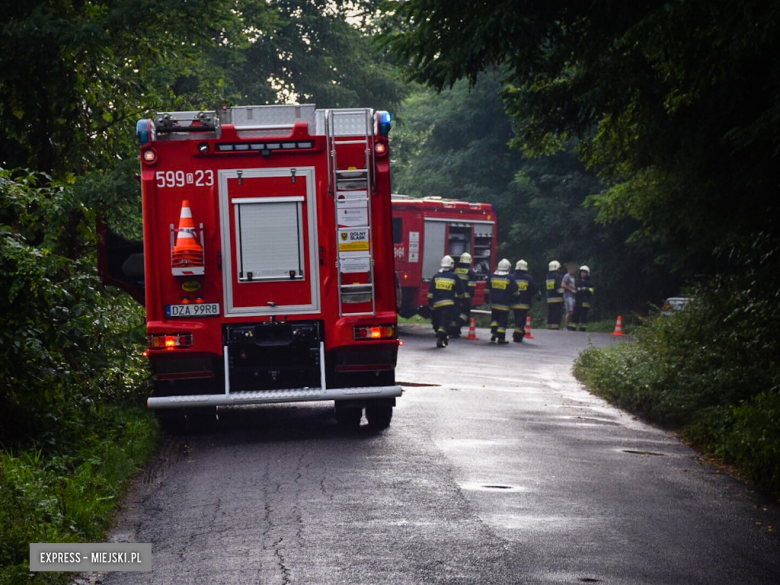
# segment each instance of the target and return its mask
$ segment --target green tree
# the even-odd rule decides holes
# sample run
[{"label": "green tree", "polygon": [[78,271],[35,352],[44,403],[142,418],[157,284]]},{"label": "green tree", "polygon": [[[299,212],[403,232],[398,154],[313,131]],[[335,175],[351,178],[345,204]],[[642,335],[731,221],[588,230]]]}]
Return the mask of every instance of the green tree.
[{"label": "green tree", "polygon": [[634,238],[650,238],[663,244],[664,260],[690,272],[722,268],[737,250],[749,254],[759,234],[776,234],[780,210],[775,188],[780,181],[778,124],[780,120],[778,63],[764,59],[780,50],[780,17],[775,2],[767,0],[704,2],[654,0],[637,5],[602,1],[542,3],[511,0],[482,4],[459,0],[413,0],[385,4],[405,28],[385,35],[384,41],[407,67],[411,78],[441,89],[465,77],[473,83],[481,71],[501,64],[507,71],[504,98],[515,125],[515,144],[532,155],[560,150],[574,137],[581,139],[577,155],[610,186],[594,199],[602,222],[631,217],[640,222]]},{"label": "green tree", "polygon": [[29,2],[2,2],[3,20],[0,38],[0,132],[4,137],[0,150],[0,166],[7,168],[29,168],[48,173],[55,178],[81,174],[95,168],[109,168],[118,156],[126,156],[132,139],[135,121],[144,111],[171,102],[170,87],[197,62],[204,46],[231,44],[226,32],[236,32],[235,16],[230,0],[169,0],[154,3],[131,0],[116,0],[101,2],[52,2],[33,0]]},{"label": "green tree", "polygon": [[506,114],[499,94],[502,88],[499,74],[481,75],[472,89],[464,80],[439,93],[420,88],[406,99],[400,112],[402,122],[395,132],[393,142],[394,187],[396,192],[416,196],[438,195],[470,201],[491,203],[496,207],[499,224],[500,254],[514,261],[522,257],[530,263],[532,273],[541,280],[551,259],[590,265],[599,289],[596,307],[613,310],[631,308],[645,309],[645,301],[658,302],[679,284],[669,277],[668,270],[653,261],[658,248],[646,243],[623,244],[638,225],[634,220],[621,220],[607,226],[596,223],[597,211],[588,201],[603,190],[603,184],[577,160],[572,146],[557,154],[531,159],[509,146],[513,136],[512,119]]},{"label": "green tree", "polygon": [[390,110],[401,100],[404,88],[397,70],[370,42],[375,28],[373,17],[377,0],[274,0],[268,4],[274,12],[274,19],[267,21],[264,28],[252,24],[252,41],[242,53],[242,61],[232,68],[231,76],[243,103],[274,103],[295,99],[301,103],[315,102],[320,107],[373,107]]}]

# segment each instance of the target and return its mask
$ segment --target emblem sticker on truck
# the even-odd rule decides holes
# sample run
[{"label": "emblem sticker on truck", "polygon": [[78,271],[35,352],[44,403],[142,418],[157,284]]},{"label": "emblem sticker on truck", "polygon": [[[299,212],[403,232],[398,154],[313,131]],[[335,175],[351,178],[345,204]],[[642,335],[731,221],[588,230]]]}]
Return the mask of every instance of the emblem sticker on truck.
[{"label": "emblem sticker on truck", "polygon": [[172,318],[203,317],[215,317],[220,315],[220,303],[193,303],[190,304],[166,305],[166,313],[167,317]]},{"label": "emblem sticker on truck", "polygon": [[354,228],[352,229],[339,230],[339,235],[338,248],[340,252],[357,251],[369,251],[369,228]]}]

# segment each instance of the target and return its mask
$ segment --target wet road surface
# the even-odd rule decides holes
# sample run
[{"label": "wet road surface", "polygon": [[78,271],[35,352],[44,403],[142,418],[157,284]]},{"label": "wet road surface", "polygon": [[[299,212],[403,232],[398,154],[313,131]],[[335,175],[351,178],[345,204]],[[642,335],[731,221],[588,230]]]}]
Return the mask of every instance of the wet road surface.
[{"label": "wet road surface", "polygon": [[447,349],[437,350],[429,327],[404,326],[397,378],[405,387],[390,428],[382,433],[346,431],[337,426],[328,402],[221,410],[216,429],[168,439],[160,456],[131,491],[126,510],[111,540],[153,543],[153,573],[111,573],[102,580],[108,584],[337,584],[464,583],[759,584],[780,583],[780,505],[752,491],[751,487],[704,462],[672,435],[639,422],[588,393],[570,375],[572,360],[589,341],[599,346],[617,342],[607,334],[534,331],[535,339],[522,345],[491,346],[487,331],[478,329],[479,341],[453,340]]}]

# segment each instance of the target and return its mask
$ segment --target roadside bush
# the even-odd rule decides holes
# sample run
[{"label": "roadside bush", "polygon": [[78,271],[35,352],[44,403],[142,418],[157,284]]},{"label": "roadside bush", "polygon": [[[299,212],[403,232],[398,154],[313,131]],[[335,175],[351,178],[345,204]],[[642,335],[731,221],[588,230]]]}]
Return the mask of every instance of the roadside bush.
[{"label": "roadside bush", "polygon": [[748,275],[721,279],[710,283],[709,288],[695,291],[693,300],[682,310],[669,315],[660,314],[645,320],[638,329],[632,342],[604,349],[587,348],[575,363],[575,375],[598,394],[621,407],[641,415],[649,420],[680,430],[696,446],[737,466],[762,485],[780,494],[780,338],[776,328],[780,320],[780,292],[766,280]]},{"label": "roadside bush", "polygon": [[74,440],[89,416],[89,403],[98,400],[132,400],[143,393],[147,375],[140,356],[144,316],[143,309],[123,295],[108,291],[100,285],[96,277],[94,213],[80,202],[70,187],[49,183],[43,184],[47,177],[34,174],[19,175],[0,170],[0,287],[4,294],[0,296],[0,442],[6,446],[37,445],[50,453]]},{"label": "roadside bush", "polygon": [[30,449],[14,453],[0,452],[0,583],[45,583],[66,582],[65,575],[56,573],[37,573],[30,578],[28,558],[30,542],[94,542],[102,539],[111,519],[110,513],[119,502],[125,482],[151,454],[157,442],[157,426],[152,416],[140,408],[127,408],[115,406],[90,407],[91,424],[84,426],[82,440],[72,445],[69,453],[47,457],[41,449]]},{"label": "roadside bush", "polygon": [[0,583],[46,583],[62,581],[65,576],[53,573],[28,574],[29,542],[71,542],[100,540],[127,479],[151,453],[156,443],[157,427],[153,418],[137,406],[148,393],[148,373],[143,360],[144,310],[123,294],[106,289],[97,281],[95,251],[95,215],[83,190],[80,194],[71,184],[56,184],[44,175],[0,170],[0,319]]}]

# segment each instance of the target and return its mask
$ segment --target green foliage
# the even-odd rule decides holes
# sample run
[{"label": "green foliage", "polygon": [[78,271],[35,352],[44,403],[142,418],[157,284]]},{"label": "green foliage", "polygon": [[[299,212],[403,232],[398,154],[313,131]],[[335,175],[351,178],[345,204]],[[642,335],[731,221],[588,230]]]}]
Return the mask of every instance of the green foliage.
[{"label": "green foliage", "polygon": [[30,174],[17,177],[3,170],[0,174],[0,287],[4,292],[0,305],[0,442],[34,441],[56,452],[77,434],[86,417],[90,401],[105,399],[114,401],[137,398],[145,389],[147,375],[140,358],[139,343],[142,339],[143,311],[129,300],[103,289],[96,279],[94,256],[91,252],[94,241],[94,214],[75,197],[73,189],[56,185],[38,186],[41,176]]},{"label": "green foliage", "polygon": [[180,74],[196,66],[203,48],[218,42],[230,44],[223,31],[237,29],[232,23],[237,17],[229,0],[168,0],[156,3],[116,0],[94,3],[33,1],[4,5],[0,47],[0,132],[4,137],[0,150],[0,166],[7,168],[30,168],[52,174],[59,178],[80,174],[89,169],[110,166],[117,156],[127,156],[133,141],[135,120],[145,111],[170,104],[171,96],[169,88]]},{"label": "green foliage", "polygon": [[520,3],[508,0],[478,4],[464,0],[411,0],[385,3],[385,7],[404,27],[385,33],[383,41],[408,68],[409,78],[440,89],[466,77],[473,85],[481,72],[501,65],[507,73],[504,98],[517,135],[514,144],[529,153],[547,154],[565,147],[573,137],[580,137],[579,158],[597,171],[610,188],[592,198],[602,221],[630,218],[639,222],[633,238],[661,244],[659,258],[686,276],[723,269],[736,250],[746,255],[757,232],[777,233],[780,205],[776,193],[780,170],[777,160],[780,149],[780,111],[776,97],[780,88],[777,62],[767,63],[765,55],[777,54],[780,47],[780,15],[774,2],[762,0],[698,3],[681,0],[637,4],[605,2]]},{"label": "green foliage", "polygon": [[[391,110],[400,102],[404,89],[397,71],[371,44],[371,35],[374,29],[373,10],[376,2],[369,0],[276,0],[266,3],[274,16],[259,28],[261,33],[250,42],[242,54],[242,62],[231,71],[231,78],[244,103],[276,103],[296,99],[301,103],[315,103],[320,107],[372,107]],[[252,13],[245,12],[245,19]]]},{"label": "green foliage", "polygon": [[681,429],[688,438],[702,449],[738,466],[761,484],[780,494],[780,339],[776,331],[776,323],[780,322],[780,293],[766,274],[759,278],[751,272],[746,276],[715,280],[700,288],[684,310],[647,319],[636,333],[636,341],[605,349],[589,348],[581,354],[575,366],[577,377],[607,399],[650,420]]},{"label": "green foliage", "polygon": [[67,453],[47,457],[41,449],[33,449],[0,453],[0,583],[44,583],[67,582],[67,574],[37,573],[31,578],[29,571],[29,542],[94,542],[102,539],[110,521],[110,513],[119,502],[125,482],[152,453],[159,437],[154,417],[139,408],[129,409],[124,407],[92,405],[89,409],[89,421],[82,426],[79,434],[68,447]]},{"label": "green foliage", "polygon": [[493,203],[499,222],[499,254],[514,260],[526,258],[536,279],[543,280],[549,260],[572,261],[591,266],[597,289],[593,317],[614,316],[616,311],[630,308],[645,310],[644,301],[659,302],[677,289],[678,284],[666,268],[653,262],[658,249],[642,241],[626,246],[625,241],[637,227],[636,221],[626,220],[604,226],[596,222],[598,211],[590,203],[591,198],[603,189],[602,183],[577,160],[570,144],[565,151],[535,159],[527,157],[507,145],[513,137],[512,120],[505,112],[499,95],[502,85],[497,72],[479,77],[478,83],[470,89],[464,80],[438,94],[418,88],[404,102],[399,114],[402,123],[394,130],[392,146],[394,187],[397,192],[414,196],[439,195],[463,200]]}]

